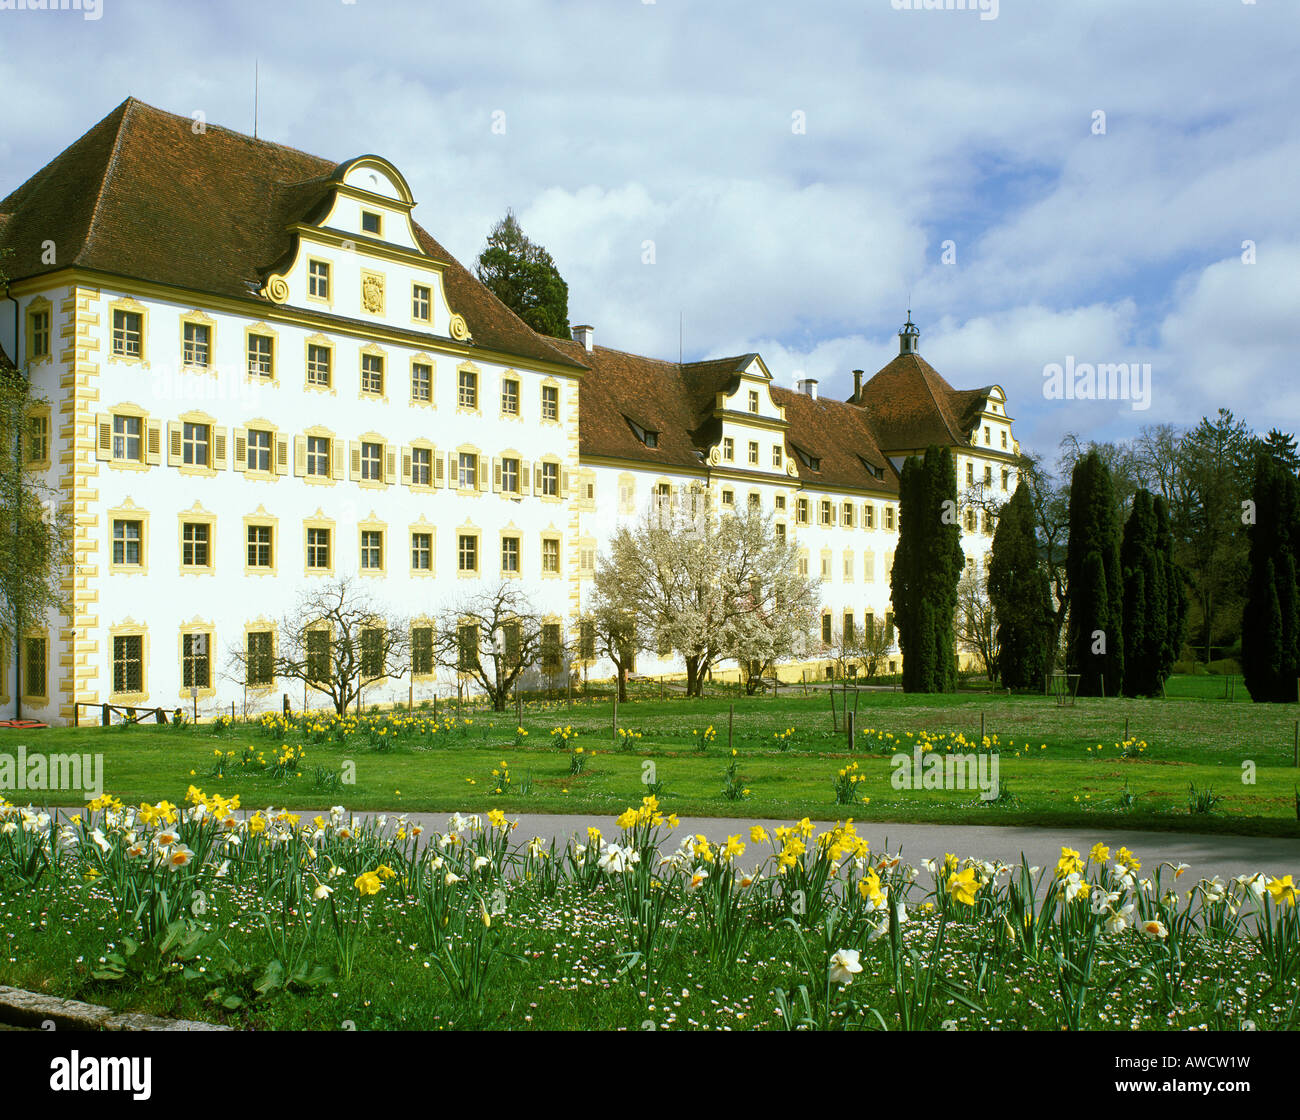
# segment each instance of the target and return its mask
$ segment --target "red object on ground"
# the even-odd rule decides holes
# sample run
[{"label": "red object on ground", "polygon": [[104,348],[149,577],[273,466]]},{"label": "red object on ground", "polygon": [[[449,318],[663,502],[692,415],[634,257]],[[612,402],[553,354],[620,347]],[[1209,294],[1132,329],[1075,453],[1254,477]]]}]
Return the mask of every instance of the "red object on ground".
[{"label": "red object on ground", "polygon": [[0,721],[0,728],[17,728],[21,729],[38,728],[46,728],[50,725],[38,721],[22,719],[10,720]]}]

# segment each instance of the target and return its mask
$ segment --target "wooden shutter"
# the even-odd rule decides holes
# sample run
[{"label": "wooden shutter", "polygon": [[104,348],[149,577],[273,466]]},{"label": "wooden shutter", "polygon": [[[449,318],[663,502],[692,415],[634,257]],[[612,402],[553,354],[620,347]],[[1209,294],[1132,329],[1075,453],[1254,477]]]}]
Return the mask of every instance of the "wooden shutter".
[{"label": "wooden shutter", "polygon": [[493,492],[501,493],[502,485],[502,463],[500,458],[493,459]]},{"label": "wooden shutter", "polygon": [[210,430],[214,452],[213,459],[213,466],[218,470],[227,470],[227,432],[224,427],[220,428],[213,426]]},{"label": "wooden shutter", "polygon": [[534,493],[541,496],[544,492],[542,478],[542,465],[537,463],[534,467],[533,484]]},{"label": "wooden shutter", "polygon": [[491,481],[490,476],[490,461],[489,457],[480,455],[476,457],[476,479],[479,492],[485,492],[489,490]]},{"label": "wooden shutter", "polygon": [[383,449],[384,461],[384,479],[385,483],[390,485],[396,482],[397,470],[397,451],[390,446],[385,445]]},{"label": "wooden shutter", "polygon": [[182,425],[178,422],[167,422],[167,465],[173,467],[180,466],[182,462]]},{"label": "wooden shutter", "polygon": [[335,438],[330,440],[331,466],[331,475],[334,480],[343,480],[345,473],[345,441]]},{"label": "wooden shutter", "polygon": [[518,468],[519,492],[520,496],[531,494],[530,485],[530,465],[529,461],[520,459]]},{"label": "wooden shutter", "polygon": [[144,424],[146,441],[145,460],[148,465],[160,465],[162,458],[161,452],[162,432],[162,425],[160,421],[146,420]]},{"label": "wooden shutter", "polygon": [[434,449],[431,453],[431,457],[433,469],[433,485],[436,487],[442,487],[445,482],[444,460],[441,454]]},{"label": "wooden shutter", "polygon": [[350,442],[350,472],[349,477],[351,481],[356,481],[360,479],[361,471],[361,452],[360,445],[355,441]]},{"label": "wooden shutter", "polygon": [[560,497],[565,498],[569,497],[570,481],[569,471],[565,470],[560,471],[559,487]]},{"label": "wooden shutter", "polygon": [[96,460],[112,460],[112,414],[97,414],[95,419],[96,435]]},{"label": "wooden shutter", "polygon": [[402,484],[408,486],[412,484],[412,450],[408,447],[403,447],[401,452],[402,458]]},{"label": "wooden shutter", "polygon": [[276,434],[274,438],[274,470],[277,475],[287,475],[289,467],[289,436]]},{"label": "wooden shutter", "polygon": [[300,477],[305,476],[307,463],[306,459],[307,437],[303,435],[294,435],[294,474]]},{"label": "wooden shutter", "polygon": [[449,488],[455,489],[459,489],[459,478],[457,457],[457,453],[453,452],[447,453],[447,475]]},{"label": "wooden shutter", "polygon": [[[233,460],[233,469],[237,472],[247,471],[247,430],[240,427],[233,427],[234,449]],[[274,470],[274,462],[272,462],[272,470]]]}]

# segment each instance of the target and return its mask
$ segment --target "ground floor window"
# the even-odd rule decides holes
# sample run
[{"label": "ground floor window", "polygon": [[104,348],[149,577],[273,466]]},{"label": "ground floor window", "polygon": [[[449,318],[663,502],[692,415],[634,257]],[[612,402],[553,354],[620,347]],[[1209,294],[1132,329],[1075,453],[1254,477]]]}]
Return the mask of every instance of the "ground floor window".
[{"label": "ground floor window", "polygon": [[44,698],[48,697],[47,684],[47,639],[43,636],[27,637],[25,644],[25,659],[23,688],[26,696],[34,698]]},{"label": "ground floor window", "polygon": [[143,692],[143,639],[141,635],[120,635],[113,638],[113,692],[118,693],[136,693]]},{"label": "ground floor window", "polygon": [[246,683],[251,686],[265,686],[272,683],[274,678],[272,634],[269,630],[247,633],[246,672]]},{"label": "ground floor window", "polygon": [[209,638],[207,633],[183,634],[182,647],[182,683],[184,688],[198,688],[205,689],[210,687],[210,663]]}]

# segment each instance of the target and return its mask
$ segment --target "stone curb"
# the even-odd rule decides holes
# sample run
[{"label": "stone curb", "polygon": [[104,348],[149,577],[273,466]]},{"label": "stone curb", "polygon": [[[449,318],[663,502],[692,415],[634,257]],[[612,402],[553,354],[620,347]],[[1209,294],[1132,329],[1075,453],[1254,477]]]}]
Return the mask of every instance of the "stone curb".
[{"label": "stone curb", "polygon": [[55,1030],[76,1031],[230,1031],[231,1027],[199,1021],[169,1019],[141,1013],[118,1013],[109,1008],[73,1000],[58,998],[0,985],[0,1022],[31,1029],[50,1029],[45,1024],[52,1023]]}]

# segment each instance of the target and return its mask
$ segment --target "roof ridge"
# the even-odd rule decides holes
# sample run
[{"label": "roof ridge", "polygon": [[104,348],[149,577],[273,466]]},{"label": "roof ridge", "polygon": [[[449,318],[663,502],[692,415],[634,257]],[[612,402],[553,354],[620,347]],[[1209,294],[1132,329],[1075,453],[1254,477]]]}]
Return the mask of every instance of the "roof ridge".
[{"label": "roof ridge", "polygon": [[78,253],[78,260],[86,253],[95,240],[97,231],[97,222],[108,184],[115,171],[127,122],[136,105],[141,104],[135,97],[128,95],[127,99],[117,107],[123,111],[116,127],[112,150],[106,162],[94,203],[87,225],[87,229]]},{"label": "roof ridge", "polygon": [[929,364],[922,359],[919,354],[911,353],[905,356],[912,359],[941,420],[954,442],[959,444],[962,442],[960,434],[955,431],[948,415],[949,408],[946,401],[940,401],[936,394],[928,373],[926,367],[933,371],[935,375],[945,381]]}]

